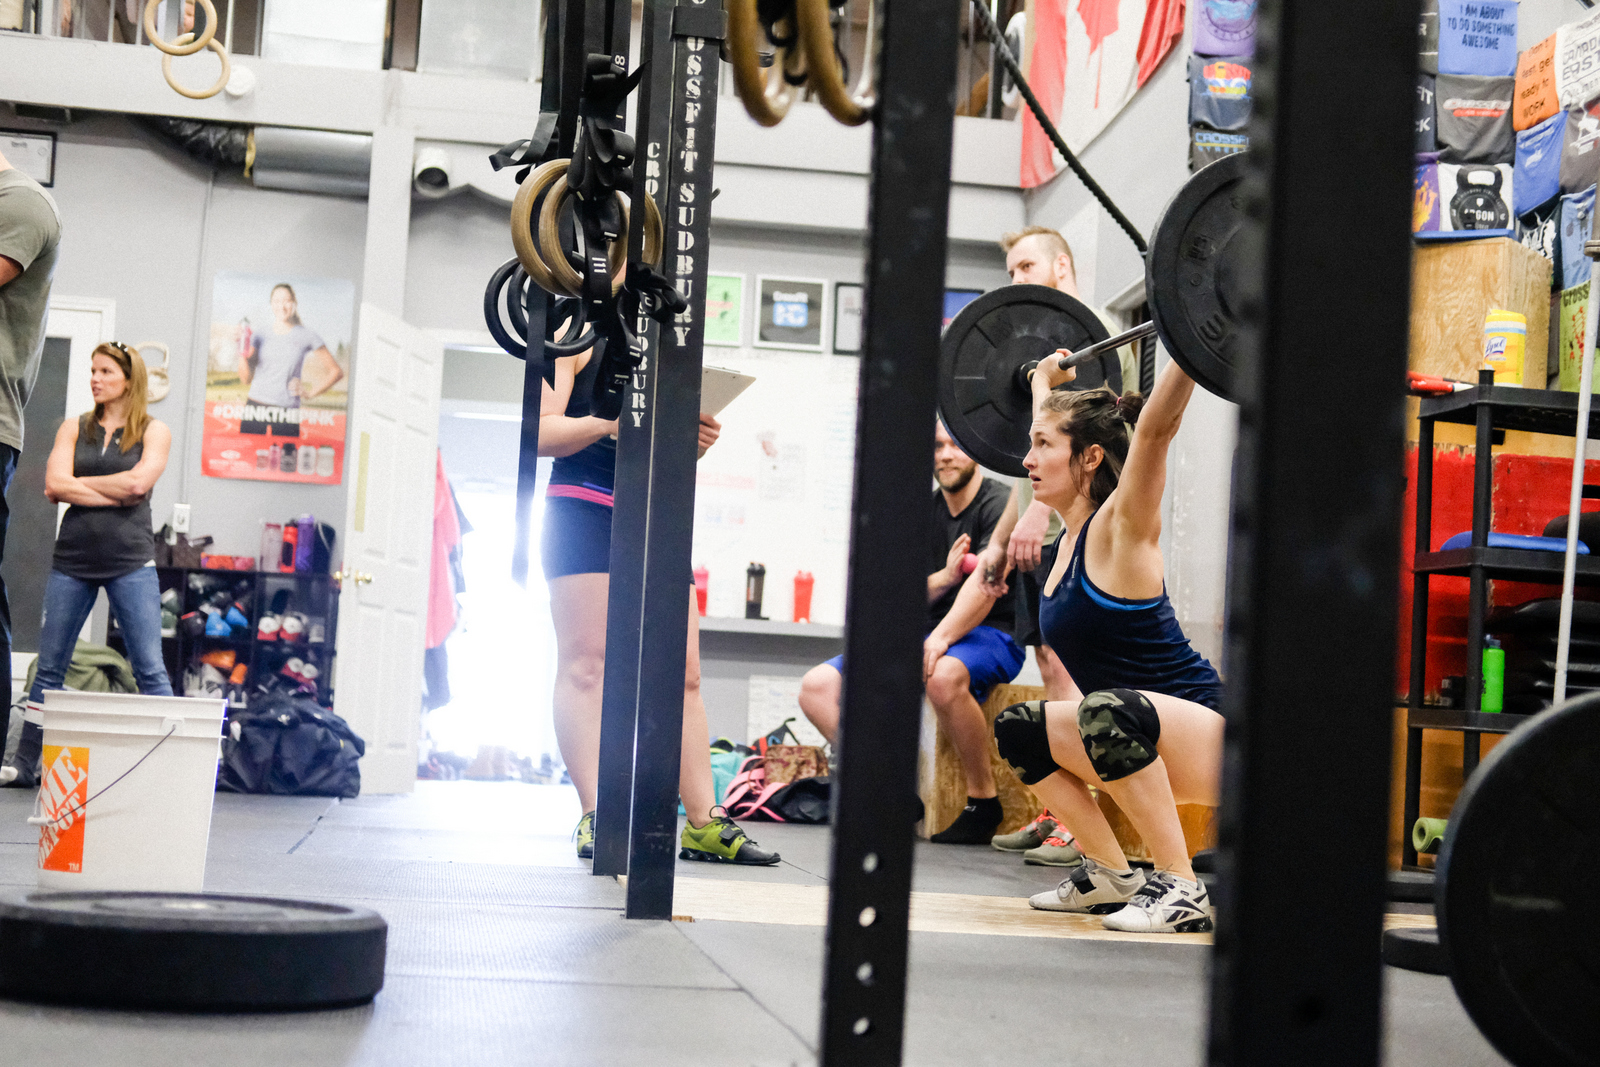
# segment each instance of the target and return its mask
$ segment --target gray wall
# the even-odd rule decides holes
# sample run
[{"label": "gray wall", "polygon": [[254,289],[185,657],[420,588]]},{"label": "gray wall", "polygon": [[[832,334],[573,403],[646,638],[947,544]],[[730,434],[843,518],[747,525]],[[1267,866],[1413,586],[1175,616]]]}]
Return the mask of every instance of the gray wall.
[{"label": "gray wall", "polygon": [[[158,339],[171,347],[171,394],[151,411],[171,427],[174,439],[172,459],[151,500],[157,523],[164,522],[174,502],[187,500],[193,507],[192,531],[215,536],[219,552],[251,556],[258,550],[260,519],[282,520],[306,510],[342,527],[345,503],[344,486],[310,486],[211,478],[200,473],[200,451],[212,277],[217,271],[282,272],[352,279],[360,290],[366,207],[361,200],[258,190],[237,178],[218,178],[123,118],[97,117],[60,128],[55,195],[64,219],[63,246],[54,289],[57,294],[115,299],[118,339],[131,343]],[[54,427],[29,427],[29,444],[38,448]]]}]

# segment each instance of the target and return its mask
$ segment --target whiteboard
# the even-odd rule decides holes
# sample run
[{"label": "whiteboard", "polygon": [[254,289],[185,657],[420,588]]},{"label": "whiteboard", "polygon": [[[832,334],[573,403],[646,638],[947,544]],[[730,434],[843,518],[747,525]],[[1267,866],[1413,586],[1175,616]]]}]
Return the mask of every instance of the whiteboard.
[{"label": "whiteboard", "polygon": [[723,428],[719,439],[698,464],[693,562],[709,571],[707,615],[744,618],[746,568],[753,561],[766,566],[763,615],[776,620],[792,621],[794,577],[799,570],[814,575],[811,622],[843,624],[855,437],[858,358],[851,356],[765,350],[706,347],[705,362],[754,376],[756,381],[718,416]]}]

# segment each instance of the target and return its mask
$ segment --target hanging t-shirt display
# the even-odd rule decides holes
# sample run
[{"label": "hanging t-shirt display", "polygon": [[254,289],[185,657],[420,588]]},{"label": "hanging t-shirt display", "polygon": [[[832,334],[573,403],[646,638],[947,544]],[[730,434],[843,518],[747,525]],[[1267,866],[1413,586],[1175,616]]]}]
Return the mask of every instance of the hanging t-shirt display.
[{"label": "hanging t-shirt display", "polygon": [[1190,88],[1189,123],[1204,125],[1215,130],[1233,131],[1242,130],[1250,118],[1252,72],[1249,58],[1209,58],[1192,55],[1187,63]]},{"label": "hanging t-shirt display", "polygon": [[1192,50],[1197,54],[1209,56],[1253,56],[1257,8],[1257,0],[1200,0],[1195,6],[1195,26]]},{"label": "hanging t-shirt display", "polygon": [[1566,193],[1578,192],[1594,184],[1600,167],[1600,152],[1595,151],[1600,145],[1600,103],[1588,108],[1574,108],[1565,112],[1565,124],[1560,174],[1561,192]]},{"label": "hanging t-shirt display", "polygon": [[1439,7],[1438,0],[1422,0],[1419,22],[1419,36],[1418,47],[1419,71],[1429,75],[1435,75],[1439,72],[1438,63],[1439,23]]},{"label": "hanging t-shirt display", "polygon": [[1415,124],[1415,151],[1421,153],[1430,153],[1437,151],[1436,126],[1436,95],[1435,78],[1431,75],[1423,73],[1417,77]]},{"label": "hanging t-shirt display", "polygon": [[[1586,278],[1580,283],[1561,291],[1558,304],[1559,337],[1558,342],[1558,386],[1561,391],[1577,392],[1581,383],[1581,365],[1586,337],[1587,307],[1591,282]],[[1592,382],[1592,392],[1600,392],[1600,375],[1594,375]]]},{"label": "hanging t-shirt display", "polygon": [[1511,77],[1517,70],[1517,3],[1513,0],[1440,0],[1438,69],[1440,73]]},{"label": "hanging t-shirt display", "polygon": [[1516,195],[1513,208],[1519,216],[1532,210],[1559,194],[1562,139],[1565,128],[1565,117],[1558,115],[1516,135],[1514,172]]},{"label": "hanging t-shirt display", "polygon": [[1436,81],[1436,133],[1441,152],[1441,161],[1453,163],[1511,163],[1514,155],[1514,133],[1511,122],[1511,107],[1514,89],[1514,77],[1489,77],[1440,73]]},{"label": "hanging t-shirt display", "polygon": [[1513,177],[1511,165],[1460,165],[1438,162],[1436,154],[1418,154],[1414,188],[1413,233],[1421,239],[1458,239],[1467,232],[1482,236],[1515,236],[1514,219],[1511,208]]},{"label": "hanging t-shirt display", "polygon": [[1523,214],[1518,215],[1516,223],[1516,238],[1524,246],[1555,263],[1559,250],[1559,229],[1560,197],[1554,197]]},{"label": "hanging t-shirt display", "polygon": [[1249,140],[1247,135],[1214,131],[1200,127],[1191,127],[1191,142],[1189,165],[1191,172],[1196,172],[1224,157],[1244,151],[1248,148]]},{"label": "hanging t-shirt display", "polygon": [[1523,52],[1519,57],[1514,86],[1513,128],[1517,130],[1525,130],[1553,116],[1559,111],[1555,74],[1555,51],[1556,35],[1552,35]]},{"label": "hanging t-shirt display", "polygon": [[1559,287],[1565,289],[1589,280],[1589,262],[1584,253],[1584,245],[1590,238],[1595,199],[1595,187],[1591,185],[1587,190],[1562,197],[1560,211],[1559,258],[1556,263],[1560,273]]}]

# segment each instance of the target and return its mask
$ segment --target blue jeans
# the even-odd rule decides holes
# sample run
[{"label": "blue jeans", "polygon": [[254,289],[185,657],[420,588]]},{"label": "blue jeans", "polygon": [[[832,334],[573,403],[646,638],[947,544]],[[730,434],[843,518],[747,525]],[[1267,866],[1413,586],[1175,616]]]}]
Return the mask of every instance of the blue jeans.
[{"label": "blue jeans", "polygon": [[43,691],[62,689],[80,630],[92,611],[99,589],[103,584],[126,646],[127,656],[143,695],[173,696],[162,655],[159,581],[156,567],[146,566],[106,582],[83,581],[52,570],[47,584],[37,672],[28,698],[31,703],[41,701]]}]

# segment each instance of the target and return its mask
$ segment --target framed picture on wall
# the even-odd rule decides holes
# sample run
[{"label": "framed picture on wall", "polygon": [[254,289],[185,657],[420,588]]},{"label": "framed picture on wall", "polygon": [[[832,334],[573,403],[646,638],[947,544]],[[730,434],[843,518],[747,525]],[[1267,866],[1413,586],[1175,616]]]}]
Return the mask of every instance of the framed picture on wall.
[{"label": "framed picture on wall", "polygon": [[15,168],[45,187],[52,187],[55,169],[56,137],[55,132],[0,129],[0,151]]},{"label": "framed picture on wall", "polygon": [[742,316],[745,275],[741,274],[714,274],[708,274],[706,282],[705,329],[704,343],[709,345],[739,348],[743,343]]},{"label": "framed picture on wall", "polygon": [[836,283],[834,297],[834,328],[832,350],[838,354],[859,354],[862,346],[863,306],[863,286],[853,283]]},{"label": "framed picture on wall", "polygon": [[823,324],[826,320],[826,299],[828,286],[826,281],[758,276],[758,313],[754,344],[760,347],[776,348],[824,352]]},{"label": "framed picture on wall", "polygon": [[982,295],[982,291],[974,289],[946,289],[944,297],[943,316],[943,326],[947,327],[958,313],[968,304]]}]

